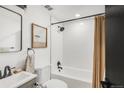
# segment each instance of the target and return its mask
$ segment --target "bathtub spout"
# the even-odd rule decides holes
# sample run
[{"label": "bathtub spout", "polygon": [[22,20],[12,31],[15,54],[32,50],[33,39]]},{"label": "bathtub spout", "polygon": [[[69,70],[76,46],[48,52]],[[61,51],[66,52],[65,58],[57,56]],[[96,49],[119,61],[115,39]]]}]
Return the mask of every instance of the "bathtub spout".
[{"label": "bathtub spout", "polygon": [[63,68],[64,67],[59,67],[57,68],[62,70]]}]

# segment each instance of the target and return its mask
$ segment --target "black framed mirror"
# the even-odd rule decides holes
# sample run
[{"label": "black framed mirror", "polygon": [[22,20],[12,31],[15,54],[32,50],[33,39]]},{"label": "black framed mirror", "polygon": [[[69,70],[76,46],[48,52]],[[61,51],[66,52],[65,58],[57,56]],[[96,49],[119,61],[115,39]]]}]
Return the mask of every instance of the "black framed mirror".
[{"label": "black framed mirror", "polygon": [[0,24],[0,53],[16,52],[18,52],[22,50],[22,15],[14,11],[2,6],[0,6],[0,21],[1,19]]}]

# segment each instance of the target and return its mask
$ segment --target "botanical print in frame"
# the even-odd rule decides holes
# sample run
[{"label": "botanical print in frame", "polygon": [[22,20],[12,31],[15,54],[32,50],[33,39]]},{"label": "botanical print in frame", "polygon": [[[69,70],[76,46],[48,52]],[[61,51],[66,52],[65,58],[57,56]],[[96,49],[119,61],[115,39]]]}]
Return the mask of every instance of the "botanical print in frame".
[{"label": "botanical print in frame", "polygon": [[36,24],[32,23],[32,48],[46,48],[47,46],[47,28],[40,26]]}]

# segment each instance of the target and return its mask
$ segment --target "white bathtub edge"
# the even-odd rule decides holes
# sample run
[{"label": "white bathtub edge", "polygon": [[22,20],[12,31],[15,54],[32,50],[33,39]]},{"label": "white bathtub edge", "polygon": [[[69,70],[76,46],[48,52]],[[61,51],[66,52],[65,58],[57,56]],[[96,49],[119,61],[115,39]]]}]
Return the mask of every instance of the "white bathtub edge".
[{"label": "white bathtub edge", "polygon": [[61,73],[57,73],[53,72],[50,74],[57,75],[58,75],[69,78],[82,81],[82,82],[86,82],[87,83],[92,84],[92,81],[90,81],[87,79],[84,80],[83,78],[83,80],[79,78],[70,76],[69,75],[65,75]]}]

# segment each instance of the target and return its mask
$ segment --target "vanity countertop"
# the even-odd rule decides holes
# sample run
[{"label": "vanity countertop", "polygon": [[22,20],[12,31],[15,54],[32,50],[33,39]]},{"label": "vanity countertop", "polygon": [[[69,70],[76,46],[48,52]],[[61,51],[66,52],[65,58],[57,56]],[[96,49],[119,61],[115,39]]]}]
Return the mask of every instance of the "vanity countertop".
[{"label": "vanity countertop", "polygon": [[24,71],[20,72],[16,74],[14,74],[6,78],[0,79],[0,88],[16,88],[28,82],[37,77],[37,76],[38,75],[27,72]]}]

